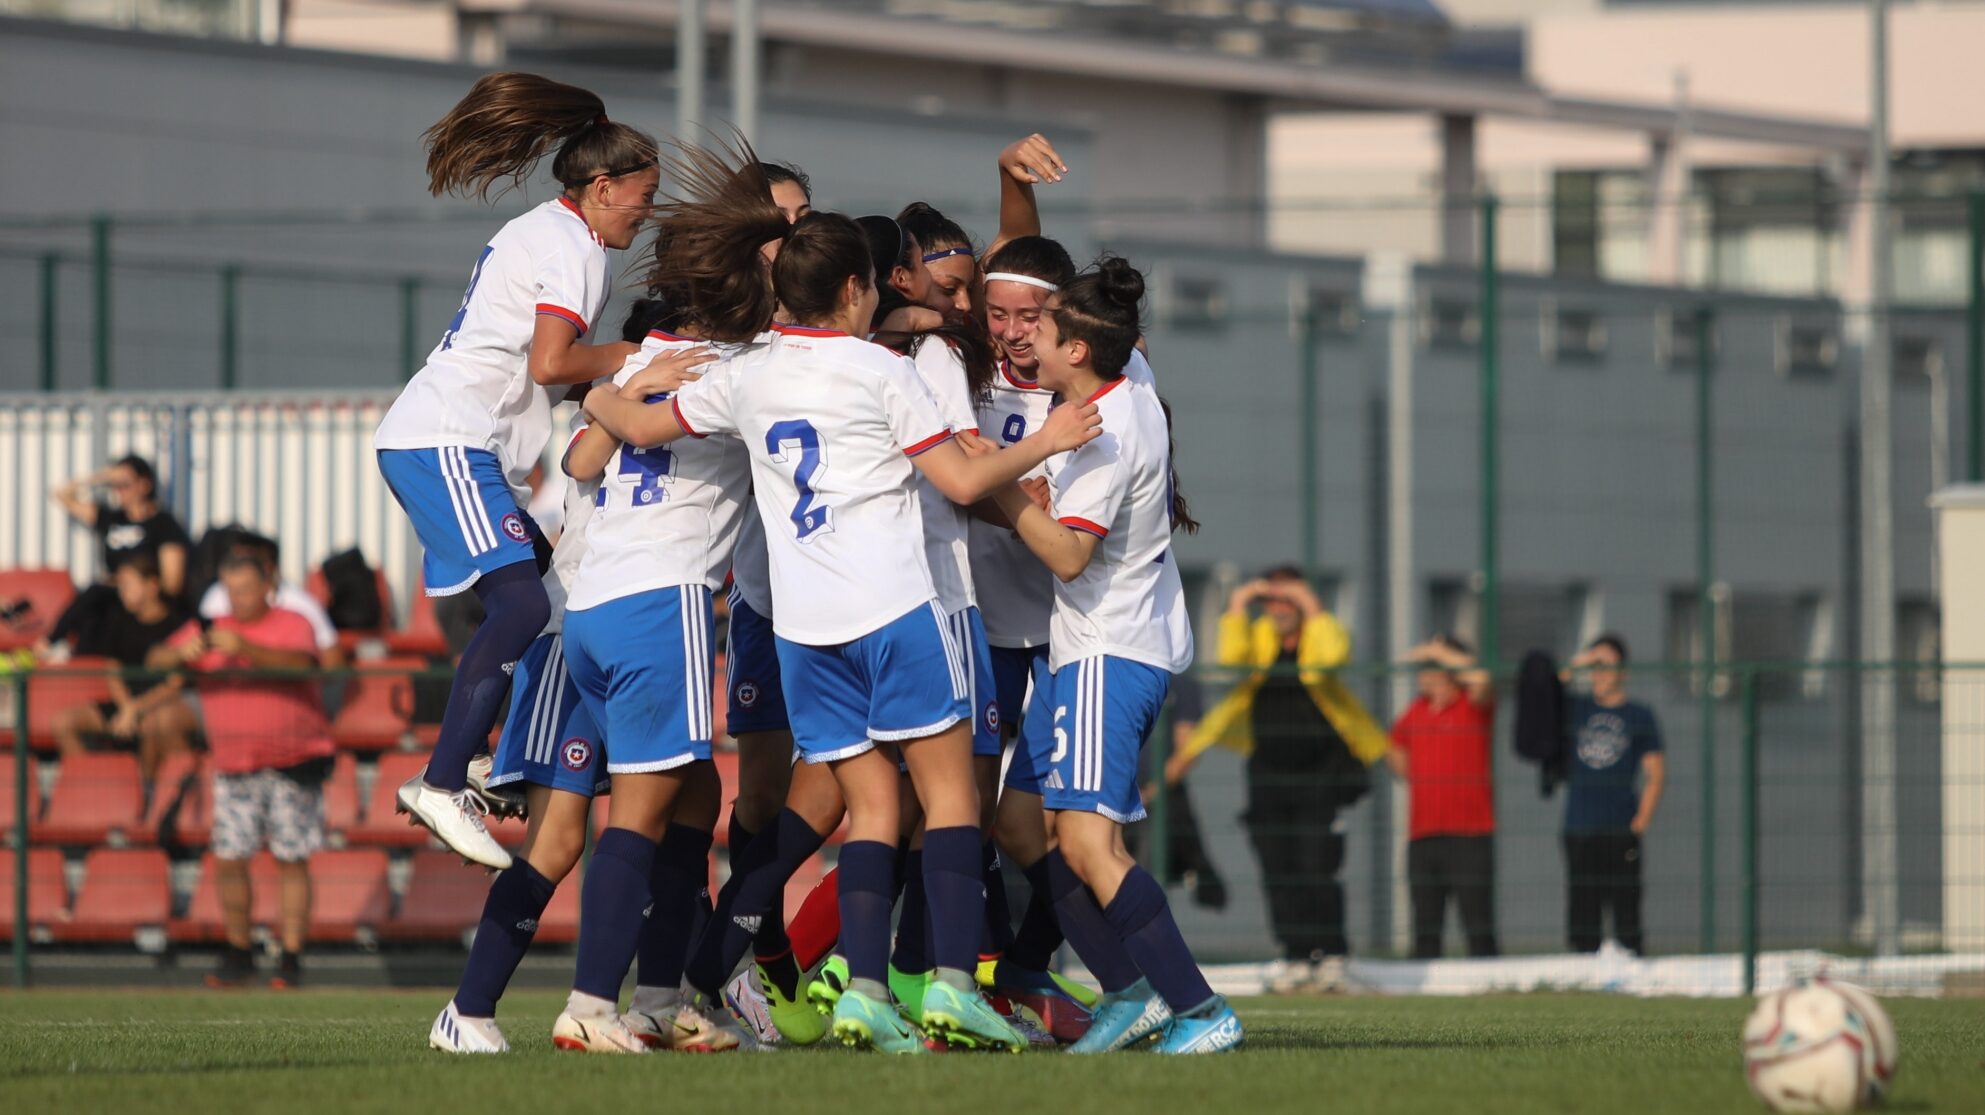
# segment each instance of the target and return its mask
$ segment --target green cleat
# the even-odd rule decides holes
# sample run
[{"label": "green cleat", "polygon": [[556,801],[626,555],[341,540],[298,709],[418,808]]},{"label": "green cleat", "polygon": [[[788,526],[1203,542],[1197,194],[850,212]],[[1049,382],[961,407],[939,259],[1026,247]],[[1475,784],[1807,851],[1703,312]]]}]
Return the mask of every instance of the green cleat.
[{"label": "green cleat", "polygon": [[920,973],[905,973],[892,966],[888,970],[888,984],[891,992],[904,1016],[918,1026],[923,1026],[923,1003],[927,989],[932,981],[932,973],[928,971]]},{"label": "green cleat", "polygon": [[1101,994],[1096,990],[1066,978],[1057,972],[1050,971],[1048,975],[1063,992],[1080,1003],[1086,1008],[1093,1011],[1101,999]]},{"label": "green cleat", "polygon": [[843,988],[834,1006],[831,1030],[834,1037],[850,1048],[867,1049],[889,1054],[920,1055],[929,1053],[917,1032],[892,1006],[851,988]]},{"label": "green cleat", "polygon": [[807,1046],[818,1042],[826,1035],[827,1021],[808,998],[796,997],[788,999],[761,965],[758,970],[758,983],[764,994],[772,1023],[785,1043],[797,1046]]},{"label": "green cleat", "polygon": [[850,979],[846,959],[838,955],[833,955],[824,963],[815,979],[810,982],[806,990],[807,999],[822,1016],[832,1015],[841,996],[849,985]]},{"label": "green cleat", "polygon": [[931,1036],[954,1048],[1004,1050],[1015,1053],[1022,1052],[1028,1045],[1027,1040],[993,1009],[977,991],[961,992],[942,979],[932,978],[927,986],[922,1005],[922,1025]]}]

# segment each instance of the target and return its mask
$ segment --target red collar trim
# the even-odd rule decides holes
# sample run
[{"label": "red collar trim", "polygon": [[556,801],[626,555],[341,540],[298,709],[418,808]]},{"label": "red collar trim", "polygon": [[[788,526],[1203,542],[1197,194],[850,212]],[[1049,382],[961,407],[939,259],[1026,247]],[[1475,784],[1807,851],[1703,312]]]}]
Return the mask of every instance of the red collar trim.
[{"label": "red collar trim", "polygon": [[586,219],[584,213],[577,204],[571,201],[569,197],[561,194],[555,200],[586,226],[589,235],[595,242],[604,248],[604,241]]},{"label": "red collar trim", "polygon": [[658,328],[649,330],[648,337],[662,341],[694,343],[694,339],[682,336]]},{"label": "red collar trim", "polygon": [[825,328],[777,322],[773,322],[772,331],[787,335],[815,337],[847,337],[852,336],[844,331]]},{"label": "red collar trim", "polygon": [[1085,400],[1085,404],[1095,402],[1122,384],[1125,380],[1121,377],[1106,383]]},{"label": "red collar trim", "polygon": [[1002,357],[999,362],[999,367],[1002,375],[1014,387],[1024,390],[1041,390],[1038,380],[1025,380],[1016,376],[1012,370],[1008,359]]}]

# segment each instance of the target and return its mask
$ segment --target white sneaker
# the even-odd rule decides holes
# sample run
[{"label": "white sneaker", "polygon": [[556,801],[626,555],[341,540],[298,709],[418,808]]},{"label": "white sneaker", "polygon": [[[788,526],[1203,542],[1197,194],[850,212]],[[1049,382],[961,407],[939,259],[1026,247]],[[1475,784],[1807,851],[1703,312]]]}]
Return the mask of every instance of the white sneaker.
[{"label": "white sneaker", "polygon": [[721,1004],[714,1004],[700,993],[687,995],[674,1019],[668,1047],[677,1052],[715,1053],[736,1050],[742,1043],[743,1033],[737,1022]]},{"label": "white sneaker", "polygon": [[493,787],[487,784],[494,773],[492,756],[484,752],[472,758],[467,768],[467,786],[481,798],[488,807],[488,811],[492,816],[525,818],[528,814],[527,799],[521,783],[515,782]]},{"label": "white sneaker", "polygon": [[510,1052],[510,1047],[504,1035],[493,1018],[474,1018],[461,1015],[451,1000],[437,1017],[430,1031],[429,1048],[455,1054],[493,1054]]},{"label": "white sneaker", "polygon": [[756,965],[750,965],[738,974],[724,989],[724,1001],[732,1013],[741,1020],[759,1046],[779,1045],[783,1040],[772,1020],[768,1001],[758,981]]},{"label": "white sneaker", "polygon": [[423,775],[416,775],[401,786],[397,793],[396,811],[410,815],[410,823],[424,826],[454,851],[468,860],[495,870],[503,870],[512,866],[512,857],[490,835],[482,820],[489,807],[471,790],[467,789],[451,794],[425,784]]},{"label": "white sneaker", "polygon": [[1339,955],[1324,958],[1314,966],[1310,980],[1306,988],[1309,992],[1317,994],[1339,994],[1348,991],[1347,968],[1347,959]]},{"label": "white sneaker", "polygon": [[646,1054],[649,1048],[625,1025],[620,1017],[611,1015],[581,1019],[567,1011],[560,1014],[555,1022],[552,1033],[553,1044],[558,1050],[600,1053]]},{"label": "white sneaker", "polygon": [[674,1028],[674,1018],[680,1009],[682,1000],[681,991],[673,989],[665,990],[637,988],[633,996],[630,1009],[621,1016],[622,1023],[651,1049],[667,1047]]}]

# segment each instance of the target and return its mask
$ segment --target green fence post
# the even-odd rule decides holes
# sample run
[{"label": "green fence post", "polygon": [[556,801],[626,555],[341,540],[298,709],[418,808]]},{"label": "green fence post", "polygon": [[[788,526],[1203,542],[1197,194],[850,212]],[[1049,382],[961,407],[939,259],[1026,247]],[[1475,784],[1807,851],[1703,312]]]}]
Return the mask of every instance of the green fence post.
[{"label": "green fence post", "polygon": [[1302,458],[1301,515],[1301,551],[1304,574],[1313,584],[1318,568],[1320,505],[1319,417],[1317,411],[1319,388],[1317,381],[1317,325],[1314,307],[1306,308],[1300,332],[1301,336],[1299,434]]},{"label": "green fence post", "polygon": [[410,380],[419,369],[421,358],[418,336],[417,317],[420,280],[417,276],[407,276],[400,281],[401,323],[401,364],[403,380]]},{"label": "green fence post", "polygon": [[1742,794],[1743,862],[1743,892],[1742,939],[1745,994],[1755,995],[1757,962],[1759,947],[1758,935],[1759,895],[1759,730],[1756,668],[1746,668],[1743,677],[1743,728],[1741,790]]},{"label": "green fence post", "polygon": [[240,268],[234,265],[223,266],[220,274],[221,292],[221,324],[220,328],[221,388],[232,391],[238,385],[238,292]]},{"label": "green fence post", "polygon": [[1700,678],[1699,707],[1702,830],[1701,836],[1699,952],[1714,952],[1716,935],[1716,892],[1717,870],[1715,768],[1715,686],[1716,656],[1713,596],[1714,573],[1713,410],[1712,402],[1713,342],[1713,316],[1709,306],[1699,306],[1695,312],[1696,359],[1695,380],[1696,500],[1698,624],[1702,667]]},{"label": "green fence post", "polygon": [[1481,245],[1479,327],[1480,370],[1481,446],[1480,562],[1483,579],[1481,598],[1480,662],[1494,672],[1499,666],[1499,443],[1499,322],[1496,230],[1497,198],[1487,193],[1480,200]]},{"label": "green fence post", "polygon": [[29,882],[28,861],[29,810],[28,781],[30,776],[29,747],[28,672],[24,670],[13,674],[15,708],[14,741],[14,798],[17,807],[14,828],[14,931],[12,939],[13,983],[17,988],[26,987],[29,975],[28,936],[29,931],[28,908]]},{"label": "green fence post", "polygon": [[1968,208],[1967,385],[1966,409],[1968,418],[1967,479],[1973,483],[1985,482],[1985,189],[1975,189],[1970,193]]},{"label": "green fence post", "polygon": [[92,304],[93,358],[92,385],[99,391],[108,390],[111,380],[111,345],[112,337],[111,314],[111,243],[112,219],[107,215],[97,215],[90,220],[93,300]]},{"label": "green fence post", "polygon": [[41,256],[39,271],[40,320],[39,345],[41,390],[51,392],[58,388],[59,372],[57,361],[57,348],[59,331],[58,302],[60,255],[50,252]]}]

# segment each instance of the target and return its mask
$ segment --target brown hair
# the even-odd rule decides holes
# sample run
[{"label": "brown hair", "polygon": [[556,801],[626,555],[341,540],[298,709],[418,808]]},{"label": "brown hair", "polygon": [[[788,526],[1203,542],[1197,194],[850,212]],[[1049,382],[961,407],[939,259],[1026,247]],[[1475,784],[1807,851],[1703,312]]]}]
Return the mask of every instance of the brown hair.
[{"label": "brown hair", "polygon": [[856,222],[842,214],[815,211],[795,222],[772,268],[773,288],[779,302],[797,322],[811,324],[833,316],[838,307],[843,282],[852,275],[871,287],[876,281],[867,238]]},{"label": "brown hair", "polygon": [[431,194],[458,193],[488,201],[492,187],[505,177],[511,180],[499,193],[518,185],[548,155],[553,155],[552,174],[568,192],[584,186],[601,174],[617,177],[656,166],[658,150],[654,139],[637,129],[607,120],[604,102],[593,92],[531,74],[502,71],[481,77],[462,100],[423,133]]},{"label": "brown hair", "polygon": [[654,258],[644,281],[649,289],[677,302],[684,322],[694,325],[707,340],[748,341],[769,326],[776,308],[768,271],[759,250],[766,242],[784,239],[791,228],[770,195],[771,186],[763,165],[741,136],[714,148],[674,144],[663,177],[675,184],[659,204]]}]

